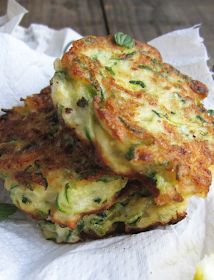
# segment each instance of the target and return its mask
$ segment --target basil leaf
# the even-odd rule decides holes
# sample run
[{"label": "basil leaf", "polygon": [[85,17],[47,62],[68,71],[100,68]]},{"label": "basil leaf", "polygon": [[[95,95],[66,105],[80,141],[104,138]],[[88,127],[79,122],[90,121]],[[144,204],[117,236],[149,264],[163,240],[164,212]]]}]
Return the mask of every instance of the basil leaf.
[{"label": "basil leaf", "polygon": [[11,204],[4,203],[0,203],[0,220],[6,219],[7,218],[11,215],[14,214],[17,210],[16,206]]},{"label": "basil leaf", "polygon": [[133,48],[135,46],[135,42],[133,38],[132,37],[128,35],[123,33],[124,32],[118,32],[114,34],[114,39],[116,44],[120,46],[122,46],[128,48]]}]

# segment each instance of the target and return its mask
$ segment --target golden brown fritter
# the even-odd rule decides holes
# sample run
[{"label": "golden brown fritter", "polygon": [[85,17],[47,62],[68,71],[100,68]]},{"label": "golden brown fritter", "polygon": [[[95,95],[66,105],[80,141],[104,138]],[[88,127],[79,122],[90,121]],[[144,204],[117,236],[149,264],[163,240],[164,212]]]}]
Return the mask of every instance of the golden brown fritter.
[{"label": "golden brown fritter", "polygon": [[6,114],[0,117],[0,168],[1,176],[5,181],[5,187],[10,191],[10,195],[14,203],[25,212],[38,219],[45,218],[70,227],[75,227],[78,221],[83,215],[97,212],[110,207],[114,202],[120,191],[125,187],[127,180],[121,177],[109,174],[98,166],[95,161],[91,147],[84,146],[74,138],[71,138],[69,129],[63,128],[59,125],[58,117],[50,97],[50,89],[47,88],[39,94],[26,98],[24,105],[8,110]]},{"label": "golden brown fritter", "polygon": [[108,166],[116,174],[144,180],[149,178],[155,194],[157,204],[162,205],[173,201],[182,201],[185,196],[197,195],[206,196],[211,182],[211,167],[214,163],[214,117],[203,106],[201,102],[208,94],[208,89],[203,83],[196,81],[181,73],[173,67],[163,62],[158,51],[148,45],[135,41],[135,45],[130,48],[117,45],[112,36],[102,37],[88,36],[73,43],[73,47],[59,60],[55,64],[56,72],[52,80],[52,98],[67,126],[75,130],[76,135],[85,143],[90,143],[95,147],[96,153],[104,166]]},{"label": "golden brown fritter", "polygon": [[139,232],[156,226],[176,222],[185,217],[186,213],[187,201],[176,202],[163,206],[157,206],[151,194],[145,186],[149,182],[130,181],[126,184],[127,180],[109,173],[97,165],[92,149],[88,146],[82,145],[75,137],[71,137],[72,132],[60,124],[50,97],[50,89],[46,88],[39,94],[28,97],[24,100],[24,105],[13,108],[0,117],[0,147],[1,151],[0,160],[0,175],[3,180],[12,200],[16,206],[33,217],[41,220],[40,225],[44,236],[48,239],[53,239],[58,242],[65,242],[72,243],[90,238],[101,238],[113,234]]}]

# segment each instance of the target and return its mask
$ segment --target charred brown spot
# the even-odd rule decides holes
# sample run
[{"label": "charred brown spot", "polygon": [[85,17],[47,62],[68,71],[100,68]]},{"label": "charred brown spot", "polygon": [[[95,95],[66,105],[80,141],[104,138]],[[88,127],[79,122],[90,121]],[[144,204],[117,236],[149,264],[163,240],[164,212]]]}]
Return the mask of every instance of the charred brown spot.
[{"label": "charred brown spot", "polygon": [[65,108],[65,113],[68,114],[72,112],[73,111],[72,108]]},{"label": "charred brown spot", "polygon": [[190,83],[190,87],[195,93],[200,94],[202,98],[206,97],[208,94],[208,89],[206,85],[201,82],[196,80],[192,80]]},{"label": "charred brown spot", "polygon": [[81,107],[82,108],[86,107],[88,104],[88,100],[84,97],[83,97],[77,101],[77,106]]}]

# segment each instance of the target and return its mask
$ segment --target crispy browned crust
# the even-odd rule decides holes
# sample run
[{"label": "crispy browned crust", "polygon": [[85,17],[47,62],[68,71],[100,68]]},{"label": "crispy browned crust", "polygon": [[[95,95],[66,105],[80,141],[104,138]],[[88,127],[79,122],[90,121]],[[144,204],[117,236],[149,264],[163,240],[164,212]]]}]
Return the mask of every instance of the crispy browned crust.
[{"label": "crispy browned crust", "polygon": [[[157,196],[156,203],[161,204],[167,203],[172,199],[178,202],[182,200],[182,193],[190,193],[204,196],[208,193],[211,182],[211,173],[209,169],[214,163],[214,153],[213,142],[209,143],[205,141],[194,139],[190,141],[182,139],[181,135],[175,126],[164,120],[163,125],[166,133],[158,134],[153,134],[144,129],[133,122],[133,117],[134,111],[138,105],[136,101],[138,98],[147,100],[150,105],[155,105],[157,101],[151,96],[146,95],[143,89],[138,92],[133,92],[116,84],[111,75],[107,73],[103,82],[106,92],[112,92],[113,89],[118,90],[123,90],[128,95],[134,95],[133,99],[128,101],[129,111],[126,102],[119,103],[116,98],[110,96],[103,102],[99,96],[95,97],[93,101],[93,108],[98,119],[102,124],[105,129],[118,144],[125,143],[126,139],[132,140],[137,139],[142,141],[146,144],[137,149],[133,161],[139,161],[144,166],[152,167],[154,162],[163,162],[167,160],[170,164],[166,167],[166,171],[176,175],[176,179],[179,183],[178,189],[172,194],[159,195],[156,189]],[[206,85],[183,74],[170,65],[163,63],[159,52],[154,48],[146,44],[136,42],[136,51],[142,50],[142,53],[137,62],[133,62],[133,70],[141,63],[147,65],[152,65],[154,58],[160,62],[162,69],[153,77],[156,84],[162,79],[160,74],[169,73],[173,76],[178,76],[182,79],[182,83],[178,86],[182,89],[182,96],[187,100],[194,100],[194,105],[184,108],[184,114],[189,118],[191,114],[201,117],[207,130],[209,135],[214,135],[214,117],[207,114],[206,108],[199,102],[207,96],[208,92]],[[92,83],[99,92],[99,85],[96,81],[96,76],[99,73],[100,65],[99,61],[91,61],[90,58],[82,54],[87,50],[94,48],[102,48],[107,50],[113,48],[114,50],[122,48],[114,43],[112,36],[104,37],[89,36],[74,42],[73,47],[62,57],[62,65],[68,72],[71,77],[79,79],[87,83]],[[111,163],[103,156],[101,147],[98,141],[94,140],[94,144],[96,149],[97,156],[102,165],[111,168]],[[140,176],[132,168],[125,173],[116,172],[121,175],[133,178]],[[176,139],[177,144],[171,144],[171,138]]]},{"label": "crispy browned crust", "polygon": [[165,223],[159,222],[154,223],[154,224],[144,228],[139,228],[128,226],[127,226],[123,223],[117,223],[113,226],[112,231],[107,234],[106,235],[101,237],[102,236],[97,235],[93,232],[86,232],[88,233],[81,232],[80,235],[80,241],[79,239],[78,243],[80,242],[92,240],[103,239],[109,237],[114,237],[125,234],[136,234],[147,231],[154,230],[160,227],[164,227],[168,225],[173,225],[179,222],[185,218],[186,216],[186,212],[182,212],[184,213],[177,213],[177,217],[175,218],[173,218],[169,221]]},{"label": "crispy browned crust", "polygon": [[[6,111],[6,113],[0,117],[0,171],[7,176],[15,179],[16,182],[22,186],[31,189],[32,184],[38,185],[45,189],[48,187],[48,184],[55,184],[55,177],[51,178],[47,181],[47,174],[52,170],[65,169],[76,171],[81,177],[86,179],[88,184],[103,175],[110,175],[113,173],[99,166],[95,157],[93,148],[87,145],[83,145],[73,136],[73,132],[69,129],[63,126],[63,122],[60,125],[56,110],[52,103],[50,95],[50,89],[48,86],[39,93],[21,100],[24,101],[23,106],[18,106]],[[78,221],[81,217],[87,214],[97,213],[111,207],[117,198],[118,194],[113,197],[111,201],[100,206],[95,211],[84,212],[80,215],[76,215],[73,220],[64,222],[54,216],[55,208],[51,210],[50,217],[52,221],[58,224],[75,228]],[[43,218],[37,213],[31,212],[31,210],[24,209],[20,206],[21,209],[28,215],[37,220]]]},{"label": "crispy browned crust", "polygon": [[[104,170],[99,167],[96,162],[93,155],[93,149],[87,146],[83,146],[80,142],[72,137],[72,131],[66,128],[62,128],[59,124],[57,113],[52,103],[50,96],[50,89],[49,87],[42,90],[41,93],[28,97],[24,101],[24,106],[19,106],[7,111],[4,115],[0,116],[0,171],[8,172],[14,176],[18,182],[27,186],[29,183],[34,182],[44,187],[48,186],[44,175],[51,169],[64,168],[73,168],[83,175],[87,176],[87,179],[93,179],[100,174],[104,174]],[[34,165],[39,167],[43,171],[39,172],[32,167]]]}]

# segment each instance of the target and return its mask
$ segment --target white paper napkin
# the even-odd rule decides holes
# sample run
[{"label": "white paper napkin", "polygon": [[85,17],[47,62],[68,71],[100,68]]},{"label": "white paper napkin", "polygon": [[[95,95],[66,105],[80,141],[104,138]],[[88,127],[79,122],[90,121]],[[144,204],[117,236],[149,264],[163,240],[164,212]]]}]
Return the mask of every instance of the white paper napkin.
[{"label": "white paper napkin", "polygon": [[[196,263],[207,253],[214,252],[214,192],[212,188],[207,199],[192,198],[188,213],[188,217],[176,225],[134,235],[129,235],[82,243],[74,245],[58,245],[50,241],[44,240],[38,228],[32,221],[25,219],[21,216],[0,222],[0,249],[1,253],[0,264],[0,280],[7,280],[56,280],[60,279],[67,280],[143,280],[187,280],[192,279]],[[9,108],[19,102],[19,98],[37,92],[43,87],[47,85],[53,73],[53,61],[55,56],[61,55],[64,47],[69,42],[81,36],[69,28],[56,31],[45,26],[33,24],[27,29],[13,25],[11,35],[0,33],[0,107]],[[169,33],[151,41],[151,44],[161,51],[164,60],[176,66],[181,70],[195,78],[205,82],[209,87],[210,93],[206,103],[210,107],[214,106],[214,87],[212,78],[206,63],[208,59],[206,49],[200,36],[198,27],[190,28]],[[1,202],[5,198],[5,194],[0,194]]]}]

